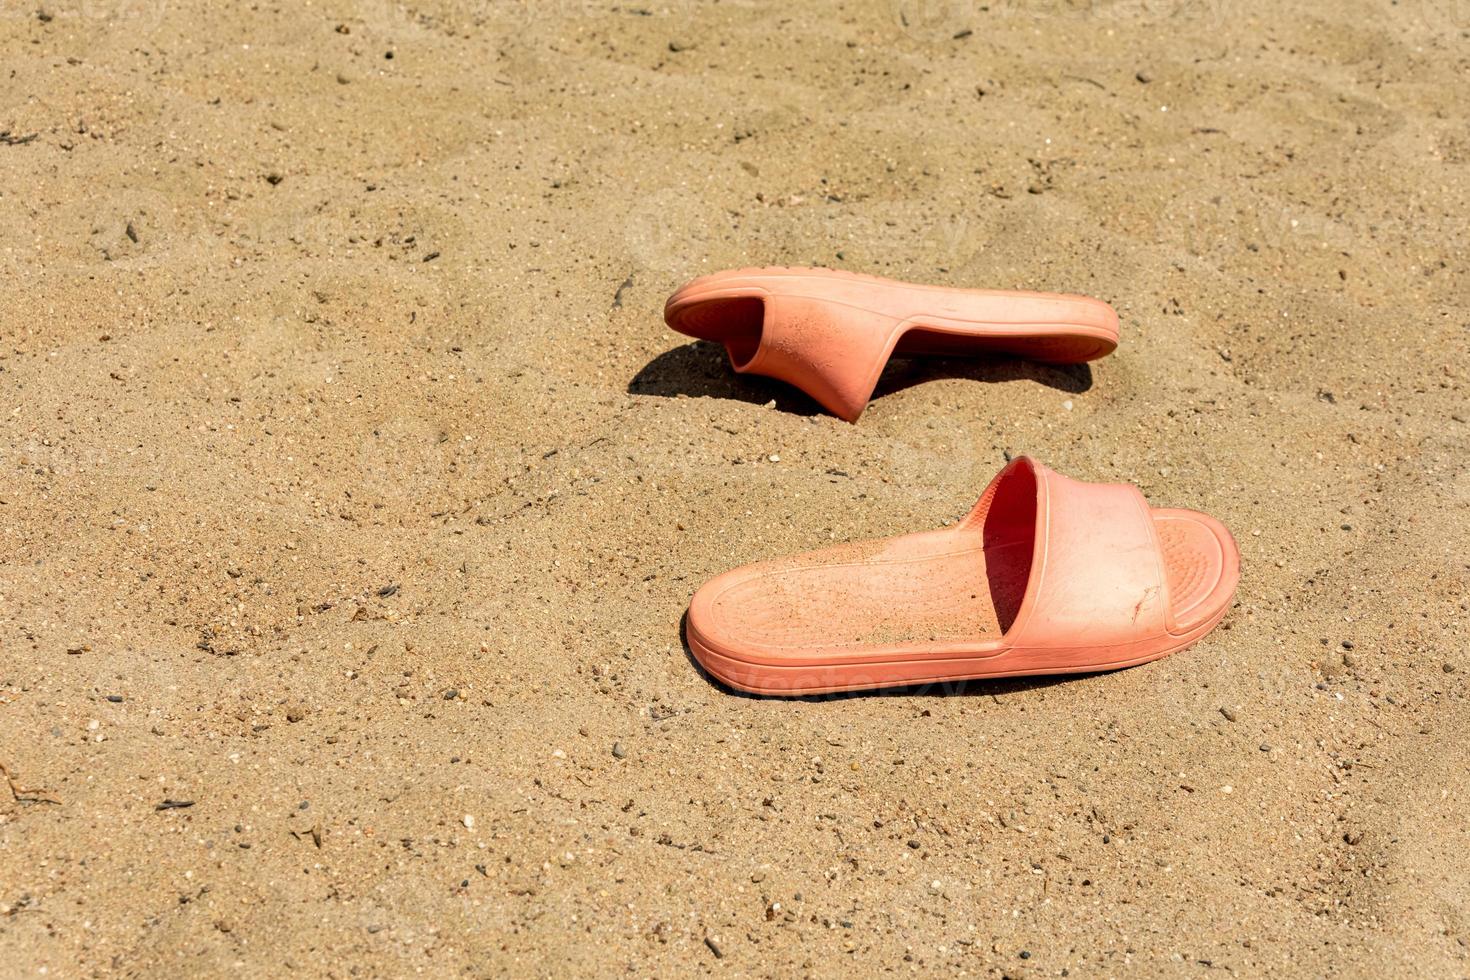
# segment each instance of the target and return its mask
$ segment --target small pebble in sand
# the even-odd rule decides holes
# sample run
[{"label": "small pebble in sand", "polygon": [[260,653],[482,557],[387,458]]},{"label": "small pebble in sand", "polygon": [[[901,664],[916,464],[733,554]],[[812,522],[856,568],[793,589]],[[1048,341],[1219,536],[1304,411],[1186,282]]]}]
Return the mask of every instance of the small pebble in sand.
[{"label": "small pebble in sand", "polygon": [[781,458],[779,454],[774,454],[774,453],[767,456],[769,462],[776,463],[780,462]]},{"label": "small pebble in sand", "polygon": [[622,742],[614,742],[611,751],[614,758],[619,759],[624,759],[627,755],[627,751]]},{"label": "small pebble in sand", "polygon": [[1220,713],[1227,721],[1234,722],[1237,720],[1237,716],[1234,710],[1225,706],[1219,708]]},{"label": "small pebble in sand", "polygon": [[473,830],[475,826],[475,819],[473,815],[469,814],[462,815],[461,821],[466,829]]},{"label": "small pebble in sand", "polygon": [[722,959],[725,954],[722,946],[714,937],[706,936],[704,942],[707,947],[717,959]]}]

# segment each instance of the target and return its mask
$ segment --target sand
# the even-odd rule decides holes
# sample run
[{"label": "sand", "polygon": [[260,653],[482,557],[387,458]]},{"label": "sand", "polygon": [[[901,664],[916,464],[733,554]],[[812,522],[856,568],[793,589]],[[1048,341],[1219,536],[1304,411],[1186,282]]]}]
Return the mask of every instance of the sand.
[{"label": "sand", "polygon": [[[0,972],[7,976],[737,974],[780,976],[939,970],[985,976],[1465,976],[1470,969],[1470,709],[1466,706],[1470,476],[1465,6],[1454,2],[1245,3],[1239,0],[760,3],[750,0],[211,4],[192,0],[51,0],[2,8],[0,63],[0,756],[16,793],[0,792]],[[733,565],[827,544],[940,526],[964,513],[1007,456],[1023,452],[1077,478],[1136,482],[1155,505],[1204,509],[1236,531],[1245,568],[1235,608],[1204,643],[1153,665],[1104,676],[804,702],[743,698],[706,681],[684,653],[680,617],[698,584]],[[719,352],[666,330],[662,300],[688,276],[744,264],[817,264],[943,284],[1088,292],[1120,310],[1123,346],[1086,370],[965,360],[894,363],[858,425],[839,422],[782,384],[732,375]]]}]

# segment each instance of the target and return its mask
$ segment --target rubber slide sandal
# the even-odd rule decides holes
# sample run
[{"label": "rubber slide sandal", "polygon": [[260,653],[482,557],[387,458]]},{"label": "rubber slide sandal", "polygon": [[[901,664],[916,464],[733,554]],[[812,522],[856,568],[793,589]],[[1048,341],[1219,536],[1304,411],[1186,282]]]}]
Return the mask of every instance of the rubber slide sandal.
[{"label": "rubber slide sandal", "polygon": [[677,332],[726,345],[734,370],[772,376],[801,388],[838,417],[854,422],[867,404],[890,355],[999,353],[1055,363],[1078,363],[1102,357],[1117,348],[1119,332],[1117,313],[1106,303],[1087,297],[1045,293],[979,290],[909,284],[874,276],[825,269],[765,268],[721,272],[698,278],[682,286],[665,302],[665,322]]},{"label": "rubber slide sandal", "polygon": [[953,682],[990,677],[1103,671],[1142,664],[1181,650],[1208,634],[1227,612],[1239,578],[1239,551],[1227,528],[1207,515],[1187,510],[1150,508],[1137,488],[1124,484],[1092,484],[1072,480],[1022,456],[999,472],[968,516],[951,528],[848,544],[739,568],[710,580],[692,597],[685,634],[694,656],[715,679],[746,692],[786,696]]}]

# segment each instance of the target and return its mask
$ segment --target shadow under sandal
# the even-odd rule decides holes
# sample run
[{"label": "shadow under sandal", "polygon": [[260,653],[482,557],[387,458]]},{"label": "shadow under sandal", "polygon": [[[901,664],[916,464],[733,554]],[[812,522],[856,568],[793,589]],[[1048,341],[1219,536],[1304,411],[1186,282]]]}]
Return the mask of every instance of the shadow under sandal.
[{"label": "shadow under sandal", "polygon": [[1118,316],[1108,304],[1088,297],[1029,292],[979,290],[909,284],[879,277],[825,269],[765,268],[722,272],[692,280],[666,301],[665,320],[676,332],[725,345],[735,370],[771,376],[801,388],[837,416],[854,422],[865,407],[891,355],[1003,353],[1050,363],[1078,363],[1100,358],[1117,348]]},{"label": "shadow under sandal", "polygon": [[793,696],[1008,676],[1102,671],[1142,664],[1181,650],[1210,632],[1227,611],[1239,578],[1239,551],[1227,528],[1207,515],[1187,510],[1150,508],[1137,488],[1124,484],[1092,484],[1072,480],[1022,456],[999,472],[968,516],[952,528],[848,544],[739,568],[712,579],[695,594],[688,612],[686,636],[694,656],[715,678],[732,687],[759,694]]}]

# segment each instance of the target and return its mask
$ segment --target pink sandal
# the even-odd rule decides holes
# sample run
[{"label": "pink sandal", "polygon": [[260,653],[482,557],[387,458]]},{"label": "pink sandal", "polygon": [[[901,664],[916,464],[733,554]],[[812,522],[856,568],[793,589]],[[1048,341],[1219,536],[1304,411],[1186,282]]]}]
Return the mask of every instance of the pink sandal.
[{"label": "pink sandal", "polygon": [[1117,314],[1105,302],[1085,297],[1044,293],[977,290],[908,284],[873,276],[824,269],[766,268],[722,272],[694,279],[675,292],[665,304],[667,325],[686,335],[725,344],[735,371],[768,375],[798,386],[839,417],[854,422],[865,407],[890,355],[1002,353],[1054,363],[1077,363],[1099,358],[1116,349],[1119,333]]},{"label": "pink sandal", "polygon": [[1217,520],[1195,511],[1151,508],[1136,488],[1125,484],[1091,484],[1071,480],[1021,456],[998,473],[969,515],[952,528],[849,544],[735,569],[708,582],[693,596],[685,634],[694,656],[716,679],[741,690],[770,695],[802,695],[1019,675],[1104,671],[1146,663],[1187,647],[1211,631],[1228,610],[1239,576],[1239,551],[1231,535]]}]

